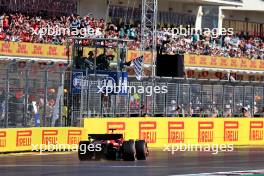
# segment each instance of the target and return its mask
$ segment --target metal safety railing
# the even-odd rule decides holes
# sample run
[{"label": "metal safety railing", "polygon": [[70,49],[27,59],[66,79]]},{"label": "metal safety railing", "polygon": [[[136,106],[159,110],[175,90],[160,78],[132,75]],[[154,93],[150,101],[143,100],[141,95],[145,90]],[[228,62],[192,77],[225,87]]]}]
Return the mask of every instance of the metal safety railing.
[{"label": "metal safety railing", "polygon": [[[80,97],[81,103],[79,114],[79,118],[92,117],[138,117],[148,115],[146,116],[163,117],[169,116],[180,117],[243,117],[242,108],[246,107],[252,116],[260,117],[264,117],[264,89],[262,83],[244,82],[214,81],[203,80],[173,80],[159,79],[153,82],[149,80],[139,82],[134,79],[130,79],[128,82],[128,86],[144,87],[145,92],[140,93],[130,92],[124,95],[114,94],[105,95],[98,92],[97,84],[101,80],[90,80],[88,86],[88,87],[83,88],[79,95]],[[168,89],[166,93],[153,93],[150,97],[146,91],[148,86],[155,88],[155,86],[161,87],[164,86]]]},{"label": "metal safety railing", "polygon": [[64,100],[65,88],[64,81],[66,66],[51,63],[47,65],[47,64],[31,62],[19,62],[15,61],[6,61],[0,64],[0,128],[25,127],[37,127],[64,126],[65,124],[64,113]]}]

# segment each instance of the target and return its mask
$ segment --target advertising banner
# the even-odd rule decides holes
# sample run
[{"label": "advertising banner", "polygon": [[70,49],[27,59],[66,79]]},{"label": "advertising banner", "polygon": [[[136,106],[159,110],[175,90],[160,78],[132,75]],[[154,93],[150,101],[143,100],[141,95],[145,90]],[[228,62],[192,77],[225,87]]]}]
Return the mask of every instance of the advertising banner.
[{"label": "advertising banner", "polygon": [[143,139],[147,141],[150,147],[162,147],[169,144],[204,144],[232,144],[237,146],[242,145],[264,145],[263,131],[264,129],[263,122],[264,124],[264,119],[258,118],[251,119],[247,118],[230,118],[226,119],[220,118],[187,118],[183,119],[177,118],[92,118],[84,119],[84,128],[88,134],[95,133],[113,133],[108,129],[116,129],[115,133],[123,134],[126,140],[133,139]]},{"label": "advertising banner", "polygon": [[[0,41],[0,55],[10,56],[33,57],[44,58],[59,59],[63,59],[67,60],[68,57],[68,53],[67,55],[68,48],[64,46],[60,45],[37,44],[35,43],[15,42],[10,42]],[[69,49],[69,53],[71,50],[72,49]],[[71,56],[71,52],[70,54],[69,56]]]},{"label": "advertising banner", "polygon": [[69,147],[71,148],[79,144],[79,141],[87,137],[84,132],[83,128],[61,128],[26,128],[0,129],[0,153],[5,152],[28,151],[35,151],[42,146],[44,149],[44,144],[47,150],[52,147],[56,151],[60,149],[65,150]]},{"label": "advertising banner", "polygon": [[[9,56],[34,57],[41,58],[61,59],[68,60],[68,52],[71,59],[72,55],[72,50],[63,45],[55,45],[43,44],[20,42],[10,42],[0,41],[0,55]],[[184,54],[184,63],[185,67],[202,67],[213,68],[234,69],[247,70],[251,70],[264,71],[264,60],[251,60],[244,58],[245,59],[237,58],[231,58],[208,56],[198,55],[194,55]],[[128,62],[144,54],[144,64],[151,64],[152,58],[152,53],[149,51],[142,52],[137,50],[128,50],[127,57],[126,61]],[[97,48],[99,49],[85,47],[83,50],[83,56],[87,57],[90,51],[94,52],[98,56],[104,52],[104,48]],[[110,62],[116,62],[117,57],[117,53],[115,49],[109,48],[107,53],[114,56],[114,60]]]},{"label": "advertising banner", "polygon": [[[40,58],[62,59],[67,60],[68,58],[68,52],[71,59],[72,55],[72,49],[67,47],[63,45],[38,44],[37,43],[15,42],[10,42],[0,41],[0,55],[9,56],[33,57]],[[98,49],[85,47],[83,50],[83,55],[84,57],[88,57],[88,53],[91,51],[97,55],[95,56],[99,56],[99,55],[104,53],[104,49],[102,48],[96,48]],[[127,62],[132,60],[136,58],[141,55],[140,51],[134,50],[128,50],[127,57]],[[116,50],[112,48],[108,48],[107,53],[109,55],[113,55],[114,57],[112,62],[116,62],[118,54],[117,54]],[[144,62],[150,64],[152,56],[151,52],[146,51],[145,53],[144,51]]]},{"label": "advertising banner", "polygon": [[[128,72],[123,72],[103,71],[96,71],[98,82],[97,81],[98,91],[99,91],[101,87],[103,88],[109,86],[107,87],[115,88],[116,86],[127,87]],[[89,76],[90,74],[94,74],[94,71],[78,70],[73,70],[72,75],[72,93],[75,94],[81,93],[82,86],[84,88],[88,88],[89,84]],[[126,92],[120,92],[120,95],[126,95]],[[113,91],[108,92],[109,94],[113,94],[114,93],[114,89]],[[92,76],[95,77],[95,75]]]},{"label": "advertising banner", "polygon": [[195,55],[191,55],[185,54],[184,57],[184,63],[185,67],[196,67],[215,68],[230,69],[247,70],[260,71],[264,71],[264,61],[262,60],[255,59],[250,60],[245,58],[244,59],[238,58],[231,58],[219,57],[209,56]]},{"label": "advertising banner", "polygon": [[[133,50],[128,50],[127,57],[127,62],[131,61],[132,60],[141,56],[142,54],[142,52],[141,51]],[[146,51],[143,53],[144,57],[144,64],[151,64],[152,60],[152,53],[150,51]]]}]

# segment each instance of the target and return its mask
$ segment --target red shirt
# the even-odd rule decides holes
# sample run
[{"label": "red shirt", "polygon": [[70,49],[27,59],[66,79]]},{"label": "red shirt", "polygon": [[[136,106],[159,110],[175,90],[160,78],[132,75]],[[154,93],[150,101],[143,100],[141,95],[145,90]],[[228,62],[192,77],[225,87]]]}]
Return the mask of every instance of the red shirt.
[{"label": "red shirt", "polygon": [[6,28],[9,26],[8,23],[8,18],[4,18],[3,23],[3,27]]},{"label": "red shirt", "polygon": [[38,29],[39,25],[35,23],[34,25],[33,23],[33,29],[36,30]]},{"label": "red shirt", "polygon": [[21,36],[23,42],[30,42],[30,38],[28,34],[22,33]]},{"label": "red shirt", "polygon": [[4,40],[6,36],[6,34],[4,33],[0,33],[0,40]]}]

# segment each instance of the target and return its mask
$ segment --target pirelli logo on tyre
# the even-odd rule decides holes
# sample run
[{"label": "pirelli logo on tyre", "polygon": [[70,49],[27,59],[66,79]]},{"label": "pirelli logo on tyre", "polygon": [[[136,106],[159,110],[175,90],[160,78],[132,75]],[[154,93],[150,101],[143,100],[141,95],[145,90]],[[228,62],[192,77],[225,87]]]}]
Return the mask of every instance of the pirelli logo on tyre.
[{"label": "pirelli logo on tyre", "polygon": [[2,148],[6,147],[6,131],[0,131],[0,148]]},{"label": "pirelli logo on tyre", "polygon": [[16,145],[17,147],[26,146],[31,146],[32,142],[32,130],[24,130],[22,131],[17,131],[16,134]]},{"label": "pirelli logo on tyre", "polygon": [[139,139],[144,140],[148,143],[156,143],[157,137],[156,139],[157,123],[156,121],[146,121],[144,122],[139,122]]},{"label": "pirelli logo on tyre", "polygon": [[239,122],[237,121],[225,121],[224,124],[224,141],[238,141],[239,127]]},{"label": "pirelli logo on tyre", "polygon": [[209,142],[213,142],[214,136],[214,130],[213,132],[214,126],[214,122],[212,121],[204,121],[206,122],[202,121],[204,122],[198,122],[198,143]]},{"label": "pirelli logo on tyre", "polygon": [[263,126],[263,121],[250,121],[249,139],[251,141],[262,141],[263,139],[263,130],[264,124]]},{"label": "pirelli logo on tyre", "polygon": [[79,144],[80,140],[81,142],[82,130],[68,130],[68,138],[67,143],[71,145],[74,144]]},{"label": "pirelli logo on tyre", "polygon": [[125,134],[126,126],[125,122],[107,122],[107,129],[106,129],[108,134],[114,133],[118,134],[122,134],[124,139],[126,135]]},{"label": "pirelli logo on tyre", "polygon": [[177,122],[169,121],[168,124],[168,143],[184,143],[184,122]]},{"label": "pirelli logo on tyre", "polygon": [[42,133],[42,144],[46,144],[46,145],[50,144],[54,144],[54,145],[58,143],[58,130],[43,130]]}]

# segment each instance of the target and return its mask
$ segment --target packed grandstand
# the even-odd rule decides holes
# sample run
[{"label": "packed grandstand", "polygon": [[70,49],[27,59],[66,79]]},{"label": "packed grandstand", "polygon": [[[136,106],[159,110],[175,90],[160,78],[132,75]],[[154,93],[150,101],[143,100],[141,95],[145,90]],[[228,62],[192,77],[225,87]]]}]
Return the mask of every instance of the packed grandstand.
[{"label": "packed grandstand", "polygon": [[[135,41],[129,43],[128,48],[131,49],[140,49],[140,24],[111,23],[107,23],[102,19],[96,19],[89,15],[83,16],[75,15],[55,17],[43,16],[44,15],[36,16],[32,16],[16,12],[4,13],[2,12],[0,19],[0,40],[16,42],[23,42],[42,43],[60,45],[65,45],[69,43],[73,43],[74,36],[69,33],[70,35],[65,34],[51,35],[44,33],[38,31],[49,28],[56,29],[69,29],[73,32],[73,29],[91,28],[95,30],[99,28],[100,34],[89,36],[92,38],[99,38],[130,39]],[[168,34],[163,30],[167,28],[159,28],[157,42],[160,45],[165,42],[164,52],[171,54],[181,53],[201,55],[220,56],[232,58],[264,59],[264,46],[263,37],[251,35],[243,31],[236,33],[233,35],[222,35],[215,37],[212,35],[205,32],[196,33],[192,35],[172,35]],[[88,39],[86,40],[82,40],[82,45],[91,45],[92,41]],[[116,42],[107,41],[106,46],[117,46]],[[148,47],[151,47],[151,41],[148,41]]]}]

